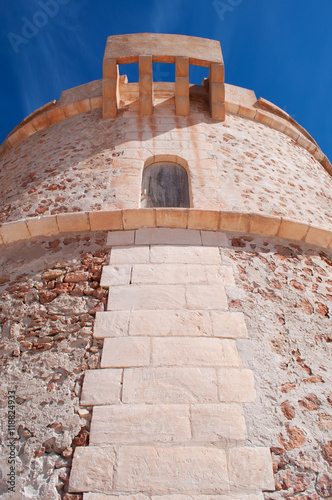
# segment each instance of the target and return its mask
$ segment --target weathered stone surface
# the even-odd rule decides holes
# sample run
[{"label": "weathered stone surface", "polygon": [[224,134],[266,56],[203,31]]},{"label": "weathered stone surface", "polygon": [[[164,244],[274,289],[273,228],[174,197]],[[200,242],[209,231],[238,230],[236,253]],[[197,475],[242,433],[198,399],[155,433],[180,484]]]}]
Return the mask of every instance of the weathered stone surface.
[{"label": "weathered stone surface", "polygon": [[128,404],[124,405],[98,406],[94,407],[91,425],[90,444],[99,445],[122,443],[129,443],[133,444],[143,442],[147,443],[156,442],[182,442],[189,441],[191,437],[190,423],[189,418],[189,407],[186,405],[169,405],[141,404],[137,405]]},{"label": "weathered stone surface", "polygon": [[121,378],[122,374],[122,370],[118,369],[100,369],[96,370],[88,370],[85,374],[81,398],[81,405],[85,406],[110,404],[119,402]]},{"label": "weathered stone surface", "polygon": [[255,489],[274,491],[275,487],[272,466],[272,462],[270,452],[268,448],[259,447],[255,448],[242,447],[236,448],[237,447],[229,449],[229,471],[230,485],[239,488],[257,490]]},{"label": "weathered stone surface", "polygon": [[227,298],[224,287],[216,285],[188,285],[186,288],[186,304],[188,309],[212,309],[227,310],[228,307],[227,302]]},{"label": "weathered stone surface", "polygon": [[164,448],[128,446],[120,448],[119,453],[116,487],[118,491],[125,490],[134,492],[145,491],[152,493],[179,493],[183,492],[202,493],[218,493],[229,490],[225,451],[216,448],[192,447],[188,448],[180,447]]},{"label": "weathered stone surface", "polygon": [[161,367],[159,368],[136,368],[124,370],[123,393],[122,399],[124,403],[193,403],[198,402],[205,403],[218,402],[217,386],[217,382],[215,370],[210,368],[182,368],[178,367],[166,368]]},{"label": "weathered stone surface", "polygon": [[108,310],[120,310],[151,309],[175,309],[184,307],[185,303],[185,289],[183,286],[171,285],[130,285],[126,286],[118,286],[110,289],[109,293],[108,306]]},{"label": "weathered stone surface", "polygon": [[237,404],[197,404],[191,406],[191,415],[193,439],[197,441],[218,441],[222,439],[239,440],[245,439],[246,435],[246,426],[242,408],[242,406]]},{"label": "weathered stone surface", "polygon": [[129,311],[105,311],[101,312],[97,312],[94,327],[94,332],[93,334],[95,338],[115,337],[120,336],[124,336],[128,334],[129,315]]},{"label": "weathered stone surface", "polygon": [[212,327],[208,311],[199,311],[193,310],[189,311],[183,310],[143,310],[141,311],[132,311],[130,316],[129,335],[169,336],[167,335],[178,336],[212,336]]},{"label": "weathered stone surface", "polygon": [[226,339],[200,338],[186,337],[174,338],[152,338],[152,362],[154,366],[187,366],[241,366],[242,364],[234,341]]},{"label": "weathered stone surface", "polygon": [[201,239],[200,232],[196,230],[173,228],[144,228],[136,230],[136,234],[135,243],[138,245],[142,245],[146,244],[153,245],[159,244],[174,245],[201,245]]},{"label": "weathered stone surface", "polygon": [[113,480],[115,461],[115,453],[113,447],[99,447],[91,446],[87,447],[76,447],[69,482],[69,492],[87,492],[91,491],[100,492],[111,492],[113,485]]},{"label": "weathered stone surface", "polygon": [[113,247],[111,251],[110,264],[121,264],[142,263],[149,263],[149,246],[134,246],[122,247],[118,247]]},{"label": "weathered stone surface", "polygon": [[196,247],[174,246],[168,246],[151,246],[150,257],[152,263],[182,263],[187,264],[191,263],[206,264],[220,264],[220,257],[218,248],[212,247]]},{"label": "weathered stone surface", "polygon": [[253,373],[251,370],[235,368],[220,368],[218,371],[219,393],[220,401],[229,402],[251,402],[255,400],[254,380]]},{"label": "weathered stone surface", "polygon": [[83,500],[149,500],[149,497],[143,494],[131,495],[106,495],[98,493],[85,493],[83,496]]},{"label": "weathered stone surface", "polygon": [[178,495],[180,494],[172,495],[164,495],[152,496],[150,500],[264,500],[263,494],[245,494],[241,493],[240,495],[235,493],[230,492],[225,495],[212,495],[214,496],[206,495]]},{"label": "weathered stone surface", "polygon": [[201,231],[202,244],[205,246],[225,246],[227,242],[227,238],[225,234],[225,233],[218,231]]},{"label": "weathered stone surface", "polygon": [[129,337],[105,338],[102,355],[101,364],[101,368],[118,368],[123,367],[146,366],[150,364],[150,348],[151,340],[147,337],[135,337],[131,336]]},{"label": "weathered stone surface", "polygon": [[102,271],[101,282],[100,281],[101,286],[108,287],[116,285],[126,285],[130,283],[131,272],[132,266],[128,265],[117,265],[115,266],[104,266]]},{"label": "weathered stone surface", "polygon": [[133,230],[127,230],[123,231],[112,231],[108,232],[107,241],[107,245],[112,246],[119,246],[132,245],[134,244],[135,236],[135,231]]},{"label": "weathered stone surface", "polygon": [[234,339],[247,338],[248,334],[243,313],[237,312],[230,312],[226,313],[218,311],[211,311],[211,317],[213,328],[213,335],[216,337],[232,338]]},{"label": "weathered stone surface", "polygon": [[[141,284],[141,283],[150,284],[187,284],[191,283],[202,284],[213,284],[234,285],[234,280],[231,267],[212,265],[188,264],[138,264],[133,266],[132,283]],[[104,285],[103,277],[102,282]]]}]

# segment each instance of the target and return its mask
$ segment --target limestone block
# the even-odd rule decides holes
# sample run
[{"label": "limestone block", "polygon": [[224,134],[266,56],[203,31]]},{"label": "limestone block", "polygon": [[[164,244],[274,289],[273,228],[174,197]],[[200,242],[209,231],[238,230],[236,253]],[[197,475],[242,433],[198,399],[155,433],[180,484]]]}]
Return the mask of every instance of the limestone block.
[{"label": "limestone block", "polygon": [[128,330],[129,318],[129,311],[107,311],[103,312],[97,312],[95,321],[94,326],[94,332],[93,334],[95,338],[99,338],[114,337],[123,336],[127,335]]},{"label": "limestone block", "polygon": [[0,228],[0,234],[5,244],[10,243],[24,239],[31,238],[25,219],[20,221],[11,222],[3,224]]},{"label": "limestone block", "polygon": [[177,309],[185,306],[185,288],[177,285],[125,285],[112,288],[109,290],[108,305],[108,310],[119,310],[152,309]]},{"label": "limestone block", "polygon": [[316,227],[309,225],[309,228],[307,233],[305,237],[305,242],[324,247],[324,248],[328,248],[330,243],[332,242],[332,232],[328,230],[325,230],[318,227]]},{"label": "limestone block", "polygon": [[186,405],[172,405],[140,404],[136,405],[126,404],[127,405],[95,406],[93,410],[93,415],[91,423],[90,444],[97,445],[102,445],[122,443],[134,444],[138,443],[165,442],[183,442],[191,440],[191,434],[189,414],[189,407]]},{"label": "limestone block", "polygon": [[116,210],[114,211],[107,211],[89,212],[89,216],[91,231],[107,231],[122,230],[122,214],[120,210]]},{"label": "limestone block", "polygon": [[72,102],[65,105],[62,105],[62,108],[66,117],[70,117],[75,115],[79,112],[78,107],[76,102]]},{"label": "limestone block", "polygon": [[[239,114],[239,110],[240,106],[239,104],[234,102],[226,101],[225,104],[226,111],[230,113]],[[226,99],[227,97],[227,92],[226,94]]]},{"label": "limestone block", "polygon": [[209,78],[210,82],[224,82],[225,76],[225,70],[224,65],[223,63],[215,64],[217,63],[212,63],[210,67]]},{"label": "limestone block", "polygon": [[235,284],[234,275],[233,270],[231,266],[221,266],[205,265],[206,281],[210,284],[221,284],[227,286],[234,286]]},{"label": "limestone block", "polygon": [[136,230],[136,235],[135,244],[169,244],[186,245],[201,245],[201,241],[200,232],[195,230],[172,228],[144,228]]},{"label": "limestone block", "polygon": [[255,400],[254,379],[253,373],[251,370],[236,368],[220,368],[218,371],[219,393],[220,401],[227,402],[252,402]]},{"label": "limestone block", "polygon": [[153,78],[152,59],[152,55],[143,55],[139,57],[139,115],[152,115],[153,111]]},{"label": "limestone block", "polygon": [[108,446],[102,447],[89,446],[85,447],[76,447],[73,460],[69,481],[69,492],[87,492],[91,491],[100,492],[111,492],[113,487],[113,481],[115,462],[115,452],[113,447]]},{"label": "limestone block", "polygon": [[201,493],[219,493],[223,491],[228,491],[229,486],[225,451],[210,447],[150,447],[124,446],[119,449],[118,464],[118,472],[116,482],[116,491],[131,491],[135,492],[144,491],[151,493],[178,493],[182,492]]},{"label": "limestone block", "polygon": [[84,493],[83,498],[83,500],[148,500],[151,498],[143,494],[131,495],[106,495],[99,493]]},{"label": "limestone block", "polygon": [[32,237],[43,236],[48,236],[58,234],[59,230],[57,224],[56,216],[40,216],[42,217],[30,218],[27,219],[27,226],[30,233]]},{"label": "limestone block", "polygon": [[135,240],[135,231],[133,230],[128,230],[126,231],[112,231],[108,233],[107,238],[107,245],[112,246],[122,246],[133,245]]},{"label": "limestone block", "polygon": [[198,210],[190,209],[188,215],[188,228],[191,228],[205,230],[215,231],[218,229],[219,219],[219,212],[211,210]]},{"label": "limestone block", "polygon": [[257,109],[256,111],[255,120],[265,124],[271,126],[273,122],[273,118],[275,118],[270,113]]},{"label": "limestone block", "polygon": [[155,366],[231,366],[242,366],[241,358],[238,353],[235,341],[226,339],[204,338],[182,337],[174,337],[170,338],[165,337],[161,338],[152,338],[152,364]]},{"label": "limestone block", "polygon": [[212,336],[212,330],[210,318],[207,311],[201,311],[153,310],[143,310],[141,311],[133,311],[131,314],[129,328],[129,335],[166,336],[170,335],[175,336],[179,336],[183,335],[190,336]]},{"label": "limestone block", "polygon": [[272,461],[269,448],[261,447],[254,448],[244,447],[235,447],[229,449],[229,474],[231,486],[241,487],[245,489],[275,491],[275,486],[272,465]]},{"label": "limestone block", "polygon": [[212,101],[211,104],[211,116],[214,120],[215,119],[223,121],[225,120],[225,112],[226,112],[225,108],[225,104],[220,102]]},{"label": "limestone block", "polygon": [[84,99],[79,100],[76,102],[79,112],[85,112],[91,110],[91,106],[89,97]]},{"label": "limestone block", "polygon": [[224,103],[225,99],[225,84],[221,82],[210,82],[209,86],[210,96],[212,104],[216,103],[214,102],[220,103]]},{"label": "limestone block", "polygon": [[294,140],[297,141],[300,135],[300,132],[295,128],[292,125],[288,124],[285,129],[284,132],[284,133],[290,137]]},{"label": "limestone block", "polygon": [[[175,96],[176,106],[176,115],[179,116],[189,116],[190,114],[190,105],[189,94],[188,96],[182,95],[177,95]],[[178,92],[182,91],[183,92],[182,88],[187,86],[187,80],[188,82],[188,92],[189,90],[189,79],[185,78],[182,78],[177,80],[178,88],[179,86],[179,80],[183,81],[184,85],[179,88]]]},{"label": "limestone block", "polygon": [[51,126],[51,123],[49,119],[48,120],[47,115],[45,112],[34,117],[31,121],[33,126],[37,131],[42,130]]},{"label": "limestone block", "polygon": [[80,404],[83,406],[102,405],[110,404],[119,402],[120,390],[122,373],[122,369],[98,369],[96,370],[89,370],[85,372]]},{"label": "limestone block", "polygon": [[134,246],[131,247],[129,246],[120,247],[112,248],[111,253],[110,260],[110,264],[121,264],[144,263],[149,263],[149,247],[143,246]]},{"label": "limestone block", "polygon": [[146,366],[150,364],[150,346],[151,340],[147,337],[128,337],[105,338],[102,354],[101,364],[101,368],[118,368],[123,367]]},{"label": "limestone block", "polygon": [[248,338],[248,334],[243,313],[239,312],[233,312],[225,313],[218,311],[211,311],[211,316],[213,331],[213,335],[216,337],[228,338],[237,339],[244,338]]},{"label": "limestone block", "polygon": [[286,128],[287,124],[287,122],[283,119],[276,116],[271,116],[272,120],[270,126],[276,130],[281,131],[279,132],[284,132]]},{"label": "limestone block", "polygon": [[[164,495],[152,496],[150,500],[264,500],[263,494],[242,494],[244,493],[238,494],[229,492],[227,495],[212,495],[214,496],[206,495],[178,495],[180,494],[172,495]],[[91,500],[95,500],[94,496]],[[104,500],[104,498],[100,498],[100,500]],[[109,498],[114,498],[112,497],[106,497]],[[85,495],[83,499],[85,500]]]},{"label": "limestone block", "polygon": [[88,214],[83,212],[76,213],[63,213],[56,216],[59,229],[60,232],[68,232],[89,231],[90,229]]},{"label": "limestone block", "polygon": [[117,105],[117,100],[115,99],[103,99],[103,118],[105,119],[109,119],[116,118],[118,106]]},{"label": "limestone block", "polygon": [[281,220],[281,224],[278,231],[277,236],[284,238],[295,240],[303,240],[308,232],[308,224],[303,223],[283,218]]},{"label": "limestone block", "polygon": [[233,212],[220,212],[219,230],[237,231],[244,232],[249,232],[249,228],[250,214],[245,214]]},{"label": "limestone block", "polygon": [[136,368],[124,369],[123,394],[123,403],[198,403],[216,403],[218,400],[216,371],[212,368],[206,368],[159,367],[155,368]]},{"label": "limestone block", "polygon": [[278,232],[281,222],[281,218],[279,217],[266,216],[258,214],[250,214],[250,227],[249,231],[252,233],[259,234],[270,235],[275,236]]},{"label": "limestone block", "polygon": [[105,287],[120,285],[126,285],[130,283],[131,274],[132,266],[130,265],[108,265],[103,267],[100,284],[100,286]]},{"label": "limestone block", "polygon": [[188,309],[214,309],[227,310],[228,308],[227,298],[224,286],[212,285],[188,285],[186,288],[186,304]]},{"label": "limestone block", "polygon": [[63,107],[57,107],[47,111],[47,113],[46,114],[48,119],[49,119],[52,124],[56,123],[65,119],[66,117],[62,108]]},{"label": "limestone block", "polygon": [[251,107],[240,105],[240,107],[238,113],[239,115],[247,118],[254,119],[256,115],[257,109]]},{"label": "limestone block", "polygon": [[155,209],[156,217],[156,227],[181,228],[187,228],[188,214],[188,210],[186,209],[169,208],[169,209]]},{"label": "limestone block", "polygon": [[202,244],[205,246],[220,246],[224,247],[227,246],[228,241],[225,233],[218,231],[209,231],[203,230],[205,231],[201,231]]},{"label": "limestone block", "polygon": [[36,131],[35,127],[33,125],[32,121],[30,121],[26,123],[20,128],[21,135],[22,135],[25,137],[27,137],[35,133]]},{"label": "limestone block", "polygon": [[150,261],[153,263],[187,263],[216,264],[220,264],[221,260],[218,248],[208,247],[196,247],[174,246],[151,246],[150,255]]},{"label": "limestone block", "polygon": [[154,209],[147,209],[123,210],[123,225],[124,229],[136,229],[144,227],[155,227],[155,213]]},{"label": "limestone block", "polygon": [[102,108],[103,98],[102,96],[93,96],[95,97],[90,97],[90,105],[91,109]]},{"label": "limestone block", "polygon": [[[137,264],[133,266],[131,279],[131,283],[136,284],[189,284],[193,283],[200,284],[215,284],[234,285],[234,280],[232,268],[228,266],[193,264]],[[105,279],[103,283],[108,283]]]},{"label": "limestone block", "polygon": [[245,419],[243,414],[242,405],[236,404],[203,404],[205,405],[197,404],[191,407],[191,420],[192,424],[193,440],[200,441],[218,441],[222,439],[239,440],[244,440],[246,437],[246,426]]}]

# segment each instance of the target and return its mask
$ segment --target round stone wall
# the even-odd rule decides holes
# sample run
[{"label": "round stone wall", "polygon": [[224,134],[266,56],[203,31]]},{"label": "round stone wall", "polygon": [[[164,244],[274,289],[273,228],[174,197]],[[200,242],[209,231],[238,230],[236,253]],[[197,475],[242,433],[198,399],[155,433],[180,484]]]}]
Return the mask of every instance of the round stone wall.
[{"label": "round stone wall", "polygon": [[192,208],[260,213],[290,218],[329,229],[332,219],[331,177],[314,157],[288,136],[261,123],[236,115],[228,114],[225,122],[217,123],[208,117],[204,105],[192,102],[190,118],[174,116],[173,103],[168,102],[151,117],[138,116],[135,110],[120,111],[116,120],[103,120],[99,109],[76,115],[28,137],[3,155],[0,161],[1,223],[36,216],[69,212],[140,208],[142,173],[145,161],[154,156],[165,157],[168,162],[179,157],[187,163],[192,195]]}]

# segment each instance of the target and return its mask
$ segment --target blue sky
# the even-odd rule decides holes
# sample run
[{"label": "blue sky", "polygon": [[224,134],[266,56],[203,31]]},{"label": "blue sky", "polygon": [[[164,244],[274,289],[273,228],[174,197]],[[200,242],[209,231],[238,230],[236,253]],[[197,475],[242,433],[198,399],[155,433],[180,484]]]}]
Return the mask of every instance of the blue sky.
[{"label": "blue sky", "polygon": [[[321,0],[316,3],[306,0],[78,0],[0,0],[0,25],[1,91],[0,142],[26,115],[47,102],[60,97],[61,91],[102,77],[102,61],[107,36],[135,32],[157,32],[185,34],[216,39],[221,42],[226,71],[226,82],[254,90],[257,96],[266,98],[282,108],[307,129],[332,161],[331,121],[332,103],[332,0]],[[154,78],[170,80],[175,77],[170,65],[157,65]],[[191,70],[191,83],[200,83],[207,71]],[[130,81],[136,78],[135,68],[126,68]]]}]

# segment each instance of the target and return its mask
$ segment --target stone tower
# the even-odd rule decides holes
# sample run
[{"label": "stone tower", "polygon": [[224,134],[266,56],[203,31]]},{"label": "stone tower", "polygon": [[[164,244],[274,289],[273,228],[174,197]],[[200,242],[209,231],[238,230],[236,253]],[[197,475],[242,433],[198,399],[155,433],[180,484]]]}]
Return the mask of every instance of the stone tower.
[{"label": "stone tower", "polygon": [[[332,497],[332,376],[331,372],[332,304],[332,166],[310,135],[284,111],[249,90],[224,84],[224,64],[218,41],[175,35],[135,34],[108,37],[103,64],[103,79],[63,92],[59,100],[45,105],[23,120],[1,145],[1,262],[3,270],[0,282],[2,441],[0,492],[5,499],[164,500],[253,500],[289,498],[308,500]],[[153,82],[153,62],[175,63],[175,82]],[[189,85],[189,65],[206,66],[208,75],[201,86]],[[118,70],[122,63],[139,64],[139,83],[130,83]],[[11,469],[9,454],[15,459]]]}]

